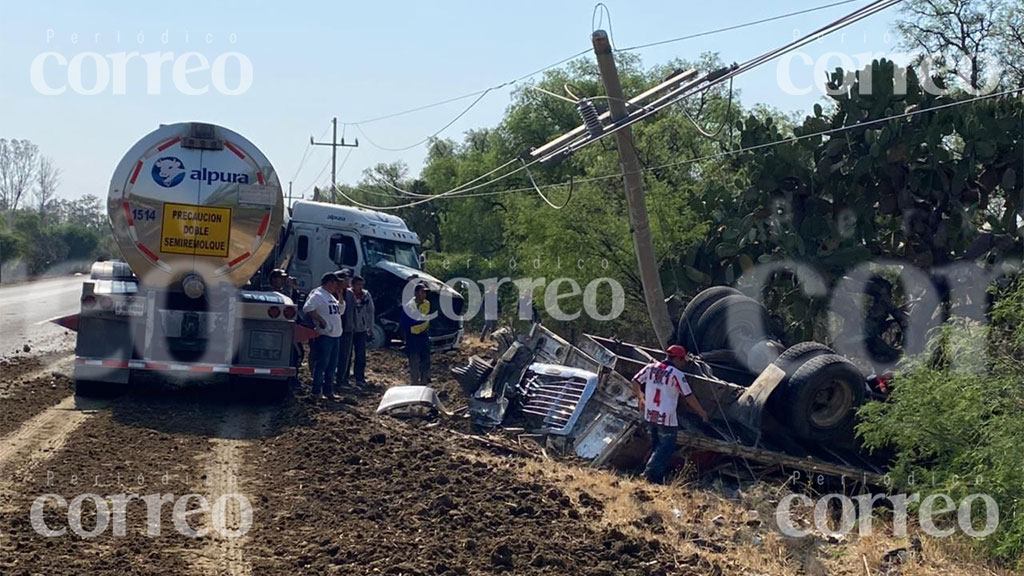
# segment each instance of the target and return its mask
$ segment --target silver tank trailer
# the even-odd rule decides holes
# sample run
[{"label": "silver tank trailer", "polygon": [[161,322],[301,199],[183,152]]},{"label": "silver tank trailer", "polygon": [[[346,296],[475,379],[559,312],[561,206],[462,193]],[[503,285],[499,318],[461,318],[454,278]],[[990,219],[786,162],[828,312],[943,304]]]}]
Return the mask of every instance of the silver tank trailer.
[{"label": "silver tank trailer", "polygon": [[108,195],[108,213],[120,251],[140,281],[147,287],[176,290],[200,279],[206,287],[244,286],[272,252],[279,236],[283,215],[283,196],[278,176],[268,160],[258,148],[242,136],[221,126],[193,123],[179,123],[162,126],[144,137],[129,150],[114,171]]}]

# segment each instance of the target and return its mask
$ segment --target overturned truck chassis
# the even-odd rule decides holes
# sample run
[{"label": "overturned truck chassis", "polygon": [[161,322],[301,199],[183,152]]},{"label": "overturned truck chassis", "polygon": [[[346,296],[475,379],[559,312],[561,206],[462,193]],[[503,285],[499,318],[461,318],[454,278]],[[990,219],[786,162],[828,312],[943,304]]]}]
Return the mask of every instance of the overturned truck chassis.
[{"label": "overturned truck chassis", "polygon": [[[643,366],[659,358],[659,351],[592,335],[583,335],[576,347],[537,323],[527,334],[516,337],[508,328],[496,332],[500,357],[493,362],[474,356],[467,365],[452,369],[468,398],[469,411],[474,423],[481,428],[515,427],[546,436],[548,446],[565,455],[574,455],[598,466],[641,459],[645,443],[635,441],[641,424],[637,400],[632,392],[630,378]],[[806,478],[822,475],[852,482],[881,485],[884,471],[862,457],[852,442],[823,445],[796,441],[766,410],[767,401],[785,374],[774,365],[769,365],[748,388],[716,378],[707,366],[697,361],[686,373],[693,392],[712,417],[711,425],[700,425],[682,417],[677,441],[681,447],[728,456],[743,462],[743,467],[755,476],[754,468],[788,474],[799,473]]]}]

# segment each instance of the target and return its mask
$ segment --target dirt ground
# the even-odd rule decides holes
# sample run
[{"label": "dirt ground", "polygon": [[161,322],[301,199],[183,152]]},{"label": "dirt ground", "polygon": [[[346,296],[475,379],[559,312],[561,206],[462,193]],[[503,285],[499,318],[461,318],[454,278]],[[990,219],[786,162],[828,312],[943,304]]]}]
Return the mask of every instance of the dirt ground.
[{"label": "dirt ground", "polygon": [[[4,367],[0,395],[0,575],[69,574],[226,574],[233,575],[364,574],[372,575],[517,574],[846,575],[893,574],[918,575],[1003,573],[970,561],[969,555],[926,541],[923,556],[895,571],[881,559],[888,551],[908,543],[883,536],[860,542],[787,541],[770,528],[767,516],[783,488],[776,484],[736,497],[696,484],[685,473],[672,485],[655,488],[628,474],[596,470],[546,457],[536,446],[510,439],[480,442],[464,418],[403,420],[373,414],[384,388],[404,382],[406,363],[399,351],[372,352],[369,365],[370,390],[342,389],[343,401],[319,404],[301,390],[284,403],[274,404],[212,394],[131,395],[75,408],[67,378],[47,372],[53,358],[21,359]],[[250,529],[239,539],[217,536],[214,517],[193,500],[182,506],[192,513],[185,528],[208,531],[203,537],[188,537],[175,525],[170,502],[152,522],[142,500],[127,503],[125,535],[116,535],[112,527],[91,538],[73,534],[67,510],[50,498],[41,507],[49,529],[69,528],[63,535],[44,537],[32,526],[31,510],[38,497],[57,494],[69,502],[84,494],[96,494],[111,505],[118,494],[201,495],[211,501],[231,492],[243,496],[252,509]],[[473,342],[462,351],[434,355],[435,385],[448,408],[457,411],[466,404],[448,369],[487,348]],[[96,507],[87,500],[81,517],[84,531],[97,526]],[[233,507],[226,526],[238,529],[246,517]]]}]

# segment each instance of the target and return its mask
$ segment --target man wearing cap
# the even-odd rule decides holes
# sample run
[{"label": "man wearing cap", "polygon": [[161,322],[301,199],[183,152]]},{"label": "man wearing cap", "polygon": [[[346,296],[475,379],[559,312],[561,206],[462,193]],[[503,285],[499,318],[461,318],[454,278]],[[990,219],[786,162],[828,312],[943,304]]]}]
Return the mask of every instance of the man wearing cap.
[{"label": "man wearing cap", "polygon": [[431,347],[429,336],[429,324],[430,304],[426,297],[427,293],[427,284],[420,282],[415,285],[414,296],[404,304],[403,309],[402,326],[405,332],[406,346],[406,351],[409,361],[410,384],[428,386],[429,382],[430,357]]},{"label": "man wearing cap", "polygon": [[342,305],[342,320],[343,332],[339,341],[339,349],[336,382],[339,387],[347,387],[349,382],[351,352],[353,346],[355,306],[355,300],[350,288],[352,276],[352,271],[346,267],[336,272],[339,282],[339,289],[337,296]]},{"label": "man wearing cap", "polygon": [[334,294],[337,293],[339,282],[334,273],[326,273],[321,278],[321,285],[310,292],[302,309],[314,323],[318,336],[311,341],[311,355],[314,359],[311,369],[313,375],[312,388],[312,397],[326,400],[328,396],[337,399],[337,395],[332,392],[333,382],[337,368],[339,338],[342,334],[341,308],[344,304],[339,302]]},{"label": "man wearing cap", "polygon": [[641,414],[648,427],[652,441],[652,452],[645,469],[645,475],[651,483],[663,483],[671,459],[675,452],[678,426],[677,405],[681,395],[691,410],[699,416],[703,422],[708,423],[708,416],[699,402],[692,393],[682,369],[687,363],[687,351],[682,346],[672,345],[667,350],[667,360],[649,364],[639,371],[632,380],[634,392],[638,398]]}]

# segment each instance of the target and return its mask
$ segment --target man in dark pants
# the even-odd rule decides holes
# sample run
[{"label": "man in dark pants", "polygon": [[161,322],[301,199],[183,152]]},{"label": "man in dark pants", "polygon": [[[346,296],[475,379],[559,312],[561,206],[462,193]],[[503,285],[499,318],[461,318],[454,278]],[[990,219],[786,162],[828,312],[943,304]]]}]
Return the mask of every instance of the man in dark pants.
[{"label": "man in dark pants", "polygon": [[426,297],[427,293],[427,286],[422,282],[416,285],[414,295],[403,307],[403,322],[406,334],[406,352],[409,360],[410,384],[425,386],[429,385],[430,356],[431,348],[429,337],[429,324],[430,304]]},{"label": "man in dark pants", "polygon": [[693,395],[682,369],[687,363],[687,351],[682,346],[672,345],[667,350],[667,357],[665,361],[648,364],[635,375],[632,381],[634,391],[639,401],[640,410],[651,434],[652,452],[645,470],[645,475],[651,483],[663,483],[672,457],[676,448],[676,434],[678,429],[677,406],[681,395],[691,410],[699,416],[703,422],[708,423],[708,416],[699,402]]},{"label": "man in dark pants", "polygon": [[361,387],[366,387],[365,367],[366,361],[366,347],[368,339],[372,337],[372,332],[375,320],[375,306],[372,296],[369,291],[365,290],[365,280],[360,276],[354,276],[351,283],[351,291],[353,299],[351,310],[354,317],[353,324],[353,346],[354,364],[353,373],[356,386]]},{"label": "man in dark pants", "polygon": [[332,383],[336,370],[338,340],[342,333],[341,314],[341,306],[335,296],[338,286],[337,277],[331,273],[325,273],[321,279],[321,286],[311,291],[302,309],[314,321],[318,335],[311,343],[313,362],[311,369],[313,379],[311,385],[313,399],[325,400],[329,397],[337,399],[337,395],[332,392]]},{"label": "man in dark pants", "polygon": [[346,268],[336,272],[339,282],[338,300],[344,304],[342,318],[343,332],[339,340],[339,352],[336,382],[339,387],[348,387],[350,370],[350,363],[354,334],[354,312],[355,303],[350,287],[352,273],[350,269]]}]

